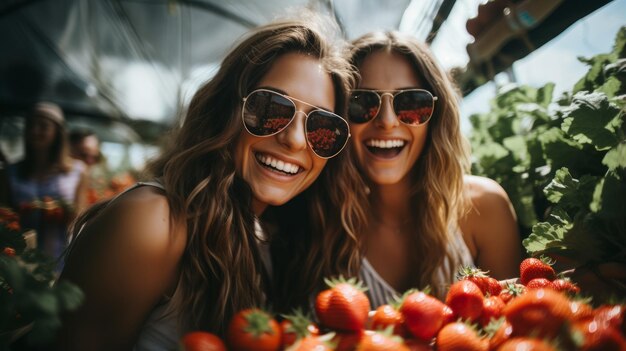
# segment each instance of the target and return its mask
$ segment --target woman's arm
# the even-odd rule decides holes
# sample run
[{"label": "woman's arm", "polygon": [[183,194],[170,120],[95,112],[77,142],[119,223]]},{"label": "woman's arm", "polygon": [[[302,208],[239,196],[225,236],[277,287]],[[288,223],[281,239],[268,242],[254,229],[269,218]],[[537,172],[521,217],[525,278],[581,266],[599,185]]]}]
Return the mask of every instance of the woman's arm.
[{"label": "woman's arm", "polygon": [[84,228],[68,257],[60,279],[70,281],[78,285],[85,294],[84,304],[77,310],[65,317],[59,339],[59,348],[65,350],[131,350],[143,324],[153,307],[166,293],[170,293],[177,281],[177,268],[185,246],[185,230],[170,231],[169,207],[166,198],[151,187],[142,187],[120,197]]},{"label": "woman's arm", "polygon": [[499,280],[519,276],[519,265],[522,259],[522,249],[515,212],[505,191],[499,184],[488,178],[473,176],[465,176],[464,180],[467,193],[471,202],[471,209],[459,222],[463,234],[478,267],[483,270],[489,271],[489,275]]}]

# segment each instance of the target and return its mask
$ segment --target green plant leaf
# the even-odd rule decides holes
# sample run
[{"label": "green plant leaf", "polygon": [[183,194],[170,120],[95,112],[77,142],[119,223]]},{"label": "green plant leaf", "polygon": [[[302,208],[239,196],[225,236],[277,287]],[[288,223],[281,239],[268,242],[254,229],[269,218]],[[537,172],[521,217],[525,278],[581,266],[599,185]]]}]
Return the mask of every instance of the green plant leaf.
[{"label": "green plant leaf", "polygon": [[615,170],[619,168],[626,169],[626,142],[623,141],[615,147],[608,151],[602,161],[602,164],[606,165],[611,171]]},{"label": "green plant leaf", "polygon": [[565,119],[562,125],[562,130],[571,136],[575,140],[581,143],[586,143],[594,145],[599,150],[605,150],[616,145],[618,141],[615,128],[616,121],[613,121],[619,117],[620,111],[618,107],[610,103],[606,95],[602,93],[592,93],[580,92],[575,94],[572,104],[562,110]]},{"label": "green plant leaf", "polygon": [[552,102],[552,98],[555,85],[554,83],[547,83],[547,84],[539,89],[538,90],[536,96],[536,102],[540,105],[544,107],[548,107],[548,105]]},{"label": "green plant leaf", "polygon": [[[590,206],[591,211],[598,213],[603,218],[611,220],[619,220],[622,224],[624,221],[626,210],[626,181],[613,171],[609,171],[603,180],[596,185]],[[624,230],[626,230],[626,226],[624,226]]]}]

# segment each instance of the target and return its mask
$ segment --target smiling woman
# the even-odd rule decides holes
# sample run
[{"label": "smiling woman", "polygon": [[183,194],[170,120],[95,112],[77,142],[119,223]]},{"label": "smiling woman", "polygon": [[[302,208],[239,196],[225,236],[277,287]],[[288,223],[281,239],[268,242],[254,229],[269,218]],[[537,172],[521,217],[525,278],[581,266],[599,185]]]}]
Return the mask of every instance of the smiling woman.
[{"label": "smiling woman", "polygon": [[354,41],[351,60],[360,72],[360,79],[350,98],[348,115],[352,134],[353,161],[358,167],[370,191],[367,207],[369,223],[361,233],[364,256],[361,267],[361,277],[368,286],[373,307],[386,303],[394,296],[410,288],[432,287],[433,294],[442,298],[460,266],[476,266],[489,271],[494,278],[502,279],[515,276],[521,257],[521,247],[514,213],[504,189],[489,179],[467,175],[469,163],[469,150],[460,130],[457,97],[453,86],[426,46],[410,36],[396,32],[368,34]]},{"label": "smiling woman", "polygon": [[[283,300],[285,287],[290,287],[295,296],[305,296],[321,279],[322,272],[330,270],[330,262],[320,260],[320,249],[305,253],[306,262],[313,262],[323,270],[310,274],[283,272],[291,257],[279,255],[274,261],[281,265],[273,277],[268,242],[283,247],[291,236],[298,241],[305,239],[337,247],[345,244],[342,238],[328,237],[319,227],[326,223],[329,233],[339,233],[342,221],[349,222],[350,212],[325,214],[321,201],[340,208],[346,204],[339,196],[328,196],[325,190],[335,181],[346,192],[354,192],[354,168],[339,166],[345,156],[339,153],[349,137],[348,123],[336,114],[342,112],[352,80],[352,71],[336,47],[333,22],[303,10],[305,20],[284,20],[261,27],[249,35],[228,54],[214,78],[201,87],[192,99],[180,129],[174,133],[172,142],[156,160],[149,165],[150,181],[138,184],[113,200],[94,206],[75,222],[74,240],[67,254],[65,268],[60,278],[78,284],[85,293],[85,305],[65,319],[58,346],[65,350],[168,350],[176,348],[179,337],[189,330],[202,329],[221,335],[234,313],[241,310]],[[336,136],[324,145],[310,134],[319,131]],[[299,226],[294,229],[286,221],[295,221]],[[334,179],[326,173],[333,169]]]}]

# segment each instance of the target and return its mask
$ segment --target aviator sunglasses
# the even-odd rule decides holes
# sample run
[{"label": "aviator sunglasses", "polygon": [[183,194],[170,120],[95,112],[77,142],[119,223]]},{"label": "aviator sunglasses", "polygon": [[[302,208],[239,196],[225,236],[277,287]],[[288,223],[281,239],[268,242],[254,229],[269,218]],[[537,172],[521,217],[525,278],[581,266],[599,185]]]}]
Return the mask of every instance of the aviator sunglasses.
[{"label": "aviator sunglasses", "polygon": [[346,145],[350,135],[348,122],[338,115],[289,96],[267,89],[257,89],[248,94],[243,100],[242,116],[244,127],[250,134],[260,137],[272,136],[284,130],[295,118],[298,111],[296,107],[295,101],[314,108],[313,110],[305,114],[305,132],[307,143],[314,153],[321,158],[327,159],[336,156]]},{"label": "aviator sunglasses", "polygon": [[375,118],[380,112],[383,97],[388,94],[391,98],[393,109],[400,122],[410,126],[418,126],[428,122],[433,113],[434,107],[434,102],[438,99],[428,91],[421,89],[391,90],[378,91],[374,90],[356,89],[351,92],[348,110],[348,116],[351,122],[360,124],[369,122]]}]

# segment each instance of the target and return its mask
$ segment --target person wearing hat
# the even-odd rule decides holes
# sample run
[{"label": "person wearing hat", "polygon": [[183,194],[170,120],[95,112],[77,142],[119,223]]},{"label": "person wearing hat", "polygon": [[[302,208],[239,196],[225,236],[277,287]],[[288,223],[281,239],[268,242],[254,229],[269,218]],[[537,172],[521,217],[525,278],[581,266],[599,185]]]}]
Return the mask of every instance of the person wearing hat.
[{"label": "person wearing hat", "polygon": [[34,229],[37,233],[37,244],[39,249],[53,258],[59,258],[67,244],[67,226],[77,213],[86,206],[87,169],[82,161],[72,159],[69,155],[68,139],[63,112],[58,105],[47,102],[37,103],[27,117],[24,132],[24,159],[9,166],[7,170],[12,206],[20,215],[20,221],[23,228]]}]

